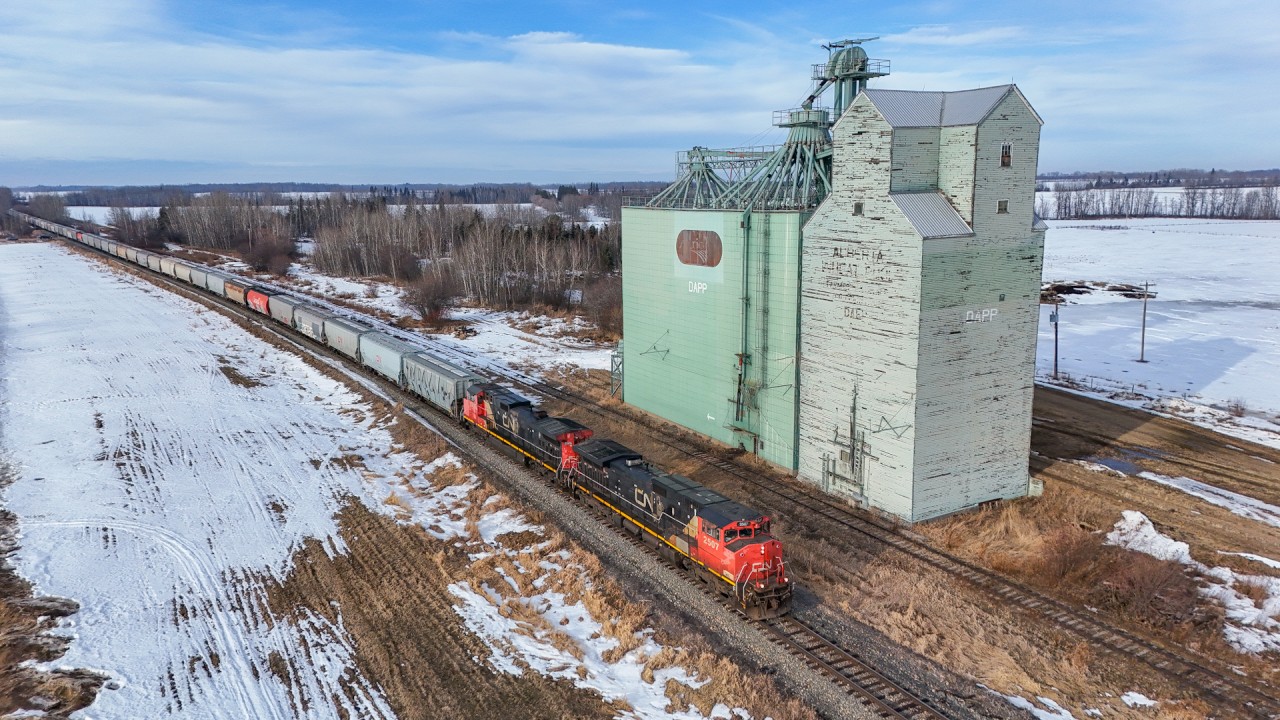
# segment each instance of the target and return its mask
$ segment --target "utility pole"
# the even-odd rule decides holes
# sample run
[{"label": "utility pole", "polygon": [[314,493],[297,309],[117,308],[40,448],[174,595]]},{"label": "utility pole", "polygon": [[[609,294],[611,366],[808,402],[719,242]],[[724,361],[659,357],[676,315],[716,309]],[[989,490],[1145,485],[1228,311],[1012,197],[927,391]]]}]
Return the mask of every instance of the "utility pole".
[{"label": "utility pole", "polygon": [[1054,300],[1054,309],[1050,315],[1050,321],[1053,325],[1054,331],[1054,352],[1053,375],[1054,380],[1058,380],[1058,343],[1059,335],[1058,331],[1059,315],[1059,306],[1060,298],[1055,295]]},{"label": "utility pole", "polygon": [[1140,356],[1137,362],[1146,363],[1145,356],[1145,335],[1148,299],[1150,295],[1150,288],[1154,284],[1149,282],[1144,282],[1142,323],[1141,327]]}]

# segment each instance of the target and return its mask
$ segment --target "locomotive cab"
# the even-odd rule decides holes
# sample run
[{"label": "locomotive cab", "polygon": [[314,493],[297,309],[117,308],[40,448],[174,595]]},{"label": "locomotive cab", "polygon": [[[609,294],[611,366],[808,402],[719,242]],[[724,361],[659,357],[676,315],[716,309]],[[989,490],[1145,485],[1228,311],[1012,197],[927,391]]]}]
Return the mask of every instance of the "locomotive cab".
[{"label": "locomotive cab", "polygon": [[558,417],[546,417],[537,424],[537,439],[541,456],[549,460],[556,459],[555,466],[556,477],[565,483],[569,482],[574,471],[578,468],[580,461],[577,445],[590,439],[593,435],[593,430],[571,419]]},{"label": "locomotive cab", "polygon": [[701,528],[698,539],[700,560],[706,568],[732,584],[733,594],[743,612],[755,619],[784,615],[791,609],[792,585],[785,571],[781,543],[769,534],[770,520],[767,516],[745,515],[750,510],[729,500],[704,509],[700,516]]},{"label": "locomotive cab", "polygon": [[463,401],[463,416],[465,420],[485,429],[490,429],[491,425],[489,420],[492,416],[487,402],[487,391],[494,386],[486,383],[473,385],[467,388]]}]

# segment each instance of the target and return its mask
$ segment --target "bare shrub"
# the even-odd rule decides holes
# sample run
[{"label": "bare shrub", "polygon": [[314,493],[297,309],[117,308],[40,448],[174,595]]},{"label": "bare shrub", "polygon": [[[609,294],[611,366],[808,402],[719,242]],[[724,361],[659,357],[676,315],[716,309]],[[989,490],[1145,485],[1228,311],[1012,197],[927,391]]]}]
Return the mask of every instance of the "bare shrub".
[{"label": "bare shrub", "polygon": [[66,208],[62,196],[55,194],[38,194],[31,197],[27,211],[32,215],[60,223],[66,219]]},{"label": "bare shrub", "polygon": [[1236,397],[1238,398],[1233,398],[1227,402],[1226,409],[1228,413],[1235,417],[1243,417],[1246,413],[1248,409],[1244,398]]},{"label": "bare shrub", "polygon": [[430,323],[438,323],[444,314],[453,306],[459,291],[459,286],[451,273],[443,272],[425,275],[410,286],[405,296],[405,301],[419,316],[424,321]]},{"label": "bare shrub", "polygon": [[181,198],[172,205],[162,208],[160,222],[193,246],[225,250],[254,245],[277,237],[290,237],[288,223],[285,218],[270,207],[256,204],[246,199],[233,197],[224,192],[215,192],[208,195],[194,198]]},{"label": "bare shrub", "polygon": [[1076,578],[1092,569],[1100,558],[1103,546],[1101,535],[1088,532],[1075,526],[1061,526],[1047,533],[1044,539],[1042,553],[1039,559],[1036,575],[1037,581],[1047,586],[1056,586],[1070,579]]},{"label": "bare shrub", "polygon": [[266,271],[278,275],[286,275],[289,268],[295,249],[294,243],[286,237],[273,234],[259,239],[255,242],[246,244],[239,249],[243,260],[255,270],[261,272]]},{"label": "bare shrub", "polygon": [[326,273],[351,277],[388,276],[397,281],[416,279],[420,274],[420,267],[414,250],[422,246],[426,228],[413,221],[417,213],[403,217],[395,217],[384,207],[353,206],[347,206],[333,224],[319,227],[314,235],[315,251],[312,259],[318,269]]},{"label": "bare shrub", "polygon": [[584,296],[584,306],[590,318],[601,330],[611,334],[615,337],[622,337],[623,302],[621,275],[610,274],[602,276],[585,289]]},{"label": "bare shrub", "polygon": [[1170,627],[1192,619],[1198,594],[1196,581],[1188,575],[1184,566],[1176,562],[1163,560],[1141,553],[1115,551],[1103,580],[1095,586],[1094,597],[1097,602],[1120,613],[1157,627]]}]

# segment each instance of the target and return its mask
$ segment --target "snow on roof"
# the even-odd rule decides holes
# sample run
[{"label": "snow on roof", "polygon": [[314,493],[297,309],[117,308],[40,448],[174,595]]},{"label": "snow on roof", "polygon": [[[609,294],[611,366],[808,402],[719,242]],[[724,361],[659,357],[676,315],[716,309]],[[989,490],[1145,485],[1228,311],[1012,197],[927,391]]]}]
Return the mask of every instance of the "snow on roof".
[{"label": "snow on roof", "polygon": [[889,195],[918,232],[924,239],[969,236],[974,234],[971,228],[942,194],[936,191],[894,194]]},{"label": "snow on roof", "polygon": [[998,86],[953,92],[868,89],[863,92],[880,112],[887,122],[894,127],[926,127],[972,125],[981,122],[1008,93],[1016,91],[1015,86],[1008,84]]}]

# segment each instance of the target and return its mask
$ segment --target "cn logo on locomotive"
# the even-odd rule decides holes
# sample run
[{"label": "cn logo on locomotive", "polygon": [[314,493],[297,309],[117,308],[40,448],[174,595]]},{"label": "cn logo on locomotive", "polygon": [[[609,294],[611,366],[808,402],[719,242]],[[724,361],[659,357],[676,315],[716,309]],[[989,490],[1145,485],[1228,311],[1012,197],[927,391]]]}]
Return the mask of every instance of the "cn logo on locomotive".
[{"label": "cn logo on locomotive", "polygon": [[664,511],[664,506],[661,498],[655,494],[645,492],[642,488],[636,487],[634,491],[634,500],[636,505],[645,510],[655,517],[662,515]]}]

